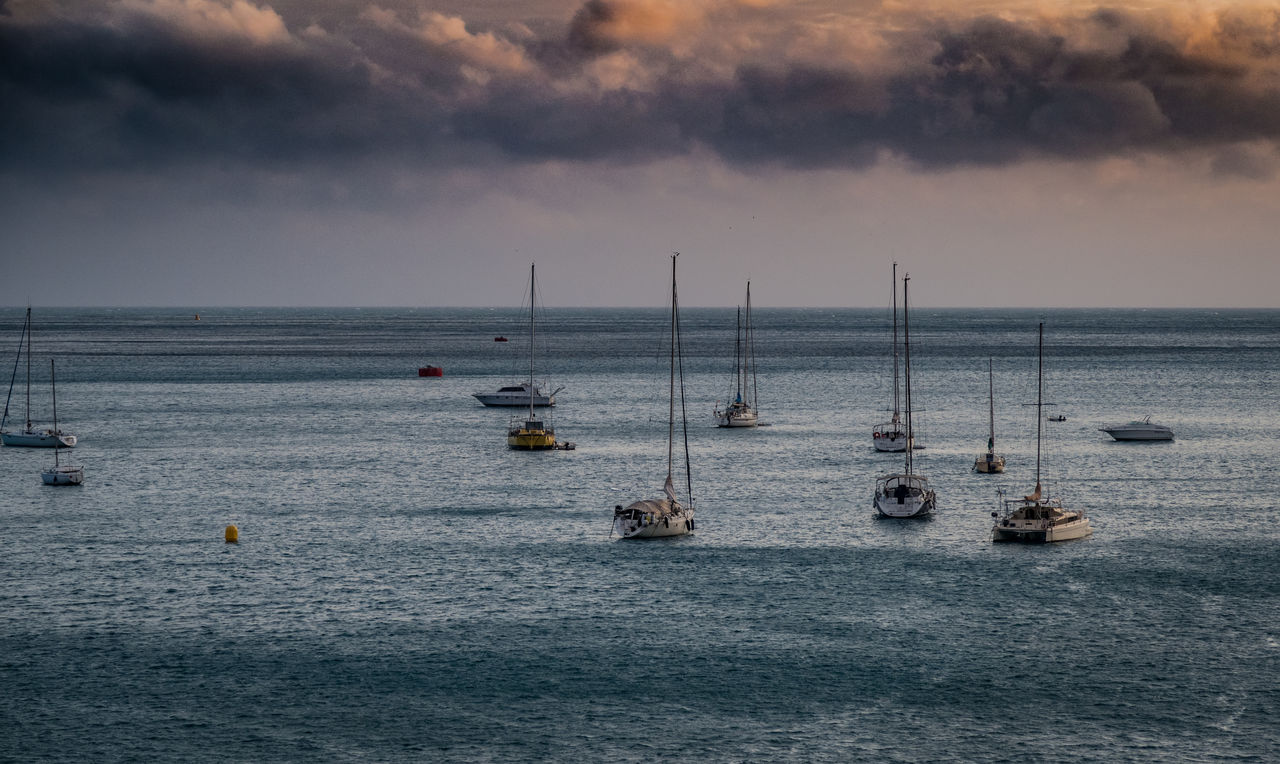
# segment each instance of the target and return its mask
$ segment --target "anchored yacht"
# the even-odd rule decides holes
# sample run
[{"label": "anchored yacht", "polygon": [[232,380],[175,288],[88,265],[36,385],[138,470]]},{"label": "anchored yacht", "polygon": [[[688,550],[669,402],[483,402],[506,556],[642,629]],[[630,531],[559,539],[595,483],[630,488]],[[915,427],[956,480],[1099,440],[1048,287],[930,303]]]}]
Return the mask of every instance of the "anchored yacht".
[{"label": "anchored yacht", "polygon": [[1133,441],[1138,440],[1161,441],[1174,440],[1174,433],[1169,427],[1151,422],[1150,415],[1141,420],[1135,420],[1123,425],[1115,425],[1098,429],[1107,433],[1118,441]]}]

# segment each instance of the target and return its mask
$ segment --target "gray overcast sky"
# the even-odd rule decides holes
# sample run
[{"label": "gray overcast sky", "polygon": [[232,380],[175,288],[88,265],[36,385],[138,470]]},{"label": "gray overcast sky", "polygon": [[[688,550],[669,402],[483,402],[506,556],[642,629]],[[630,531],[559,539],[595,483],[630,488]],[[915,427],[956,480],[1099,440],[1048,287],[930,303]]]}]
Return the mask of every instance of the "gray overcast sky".
[{"label": "gray overcast sky", "polygon": [[0,0],[0,249],[3,304],[110,305],[490,305],[518,302],[528,262],[535,259],[549,305],[660,305],[668,251],[682,251],[682,300],[689,305],[734,305],[748,276],[759,305],[882,306],[892,259],[912,272],[914,303],[937,306],[1280,306],[1280,11],[1275,4],[1202,0],[1158,4],[1045,2],[873,2],[734,0],[620,0],[497,2],[178,0]]}]

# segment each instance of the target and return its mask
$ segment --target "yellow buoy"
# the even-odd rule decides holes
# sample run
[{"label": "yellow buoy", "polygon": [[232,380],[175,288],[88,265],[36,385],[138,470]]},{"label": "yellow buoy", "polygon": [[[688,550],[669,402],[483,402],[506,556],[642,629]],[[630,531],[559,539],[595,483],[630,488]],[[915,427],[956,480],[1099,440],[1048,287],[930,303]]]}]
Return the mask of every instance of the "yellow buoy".
[{"label": "yellow buoy", "polygon": [[225,543],[238,543],[238,528],[234,525],[227,525],[225,531]]}]

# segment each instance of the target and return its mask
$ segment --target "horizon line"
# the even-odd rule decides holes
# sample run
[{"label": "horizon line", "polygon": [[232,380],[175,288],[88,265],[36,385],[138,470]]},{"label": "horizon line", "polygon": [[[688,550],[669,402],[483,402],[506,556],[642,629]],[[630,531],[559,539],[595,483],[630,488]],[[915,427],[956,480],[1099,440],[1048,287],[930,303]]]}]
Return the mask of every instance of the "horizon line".
[{"label": "horizon line", "polygon": [[[120,304],[96,305],[39,305],[30,303],[0,305],[0,310],[16,309],[24,310],[28,307],[64,310],[117,310],[121,309],[144,310],[234,310],[257,309],[290,310],[521,310],[522,308],[508,304],[490,305],[325,305],[319,304],[297,305],[262,304],[194,304],[172,305]],[[1127,306],[1106,305],[1092,306],[1041,305],[1037,306],[1002,305],[992,306],[953,305],[949,306],[914,306],[912,310],[993,310],[997,311],[1056,310],[1084,311],[1091,310],[1147,310],[1280,311],[1280,306],[1149,305]],[[759,306],[753,304],[753,309],[774,310],[888,310],[890,306],[861,306],[857,305],[825,306],[821,305]],[[551,305],[551,310],[667,309],[659,304],[635,305]],[[739,303],[719,305],[687,305],[683,309],[725,309],[740,307]]]}]

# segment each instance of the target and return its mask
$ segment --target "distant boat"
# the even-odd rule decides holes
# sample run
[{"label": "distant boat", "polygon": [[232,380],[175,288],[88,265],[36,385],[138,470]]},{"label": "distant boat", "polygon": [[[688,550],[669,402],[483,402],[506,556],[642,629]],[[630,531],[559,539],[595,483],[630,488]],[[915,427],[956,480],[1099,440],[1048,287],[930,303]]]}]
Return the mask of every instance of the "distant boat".
[{"label": "distant boat", "polygon": [[420,367],[418,370],[418,377],[443,377],[443,371],[442,367],[432,366],[429,365],[424,367]]},{"label": "distant boat", "polygon": [[498,336],[494,338],[495,343],[496,342],[508,342],[507,338],[503,336]]},{"label": "distant boat", "polygon": [[1124,425],[1116,425],[1099,429],[1100,431],[1108,433],[1117,441],[1170,441],[1174,439],[1174,433],[1169,427],[1151,422],[1149,415],[1141,420],[1136,420]]},{"label": "distant boat", "polygon": [[[83,466],[78,465],[64,464],[60,463],[60,452],[62,447],[60,443],[54,445],[55,462],[53,466],[41,472],[42,482],[47,485],[79,485],[83,482],[84,476]],[[56,401],[56,380],[54,370],[54,362],[51,358],[50,363],[54,429],[56,432],[57,426]]]},{"label": "distant boat", "polygon": [[1084,511],[1065,509],[1060,499],[1046,497],[1041,484],[1041,462],[1043,391],[1043,322],[1039,326],[1039,350],[1038,389],[1036,409],[1037,431],[1036,482],[1034,492],[1018,500],[1003,500],[1003,515],[1000,511],[991,512],[995,520],[992,531],[992,540],[996,542],[1016,541],[1021,542],[1044,543],[1084,538],[1092,533],[1091,522]]},{"label": "distant boat", "polygon": [[989,358],[989,438],[987,451],[976,458],[974,466],[974,470],[981,473],[1003,473],[1005,469],[1005,459],[994,451],[994,394],[992,362]]},{"label": "distant boat", "polygon": [[507,444],[510,448],[520,450],[552,450],[557,446],[554,428],[548,421],[539,418],[534,412],[535,404],[534,368],[536,283],[535,278],[535,264],[531,264],[530,289],[529,342],[529,381],[526,386],[528,412],[527,417],[513,419],[508,428]]},{"label": "distant boat", "polygon": [[892,317],[893,328],[892,335],[893,382],[893,413],[890,421],[879,425],[873,430],[873,445],[878,452],[897,452],[906,450],[907,436],[902,427],[899,391],[899,367],[897,317],[898,313],[896,297],[897,293],[896,261],[893,265]]},{"label": "distant boat", "polygon": [[725,428],[756,427],[758,423],[756,372],[751,315],[750,282],[748,280],[746,293],[745,332],[742,308],[738,312],[738,319],[735,337],[735,394],[722,411],[717,405],[714,414],[718,427]]},{"label": "distant boat", "polygon": [[1047,421],[1058,422],[1064,422],[1067,418],[1063,415],[1060,414],[1047,417]]},{"label": "distant boat", "polygon": [[[0,442],[7,446],[56,448],[61,447],[73,448],[77,442],[76,436],[68,433],[63,433],[56,425],[51,429],[36,429],[31,419],[31,361],[32,311],[28,306],[12,375],[3,415],[0,419]],[[25,426],[20,432],[10,432],[5,429],[10,411],[10,404],[16,380],[16,374],[23,351],[24,340],[26,347],[26,416]]]},{"label": "distant boat", "polygon": [[904,469],[902,473],[888,475],[878,478],[872,504],[881,516],[893,518],[910,518],[927,516],[934,510],[936,503],[936,493],[925,476],[915,473],[913,468],[914,436],[913,428],[908,303],[908,276],[903,277],[904,357],[904,380],[906,424]]},{"label": "distant boat", "polygon": [[493,393],[474,393],[473,396],[483,404],[490,407],[520,407],[529,405],[531,391],[534,407],[546,407],[555,405],[555,394],[561,391],[564,387],[558,388],[548,395],[543,392],[541,388],[527,383],[521,383],[516,385],[504,386]]},{"label": "distant boat", "polygon": [[694,513],[688,455],[687,422],[684,418],[684,383],[681,363],[679,385],[686,462],[685,467],[686,485],[689,497],[687,506],[680,502],[674,488],[673,477],[675,407],[677,389],[677,361],[680,352],[678,300],[676,286],[676,260],[678,253],[672,255],[672,297],[668,436],[668,469],[663,489],[664,498],[635,501],[625,507],[617,504],[614,509],[612,531],[624,539],[641,539],[685,535],[694,530]]}]

